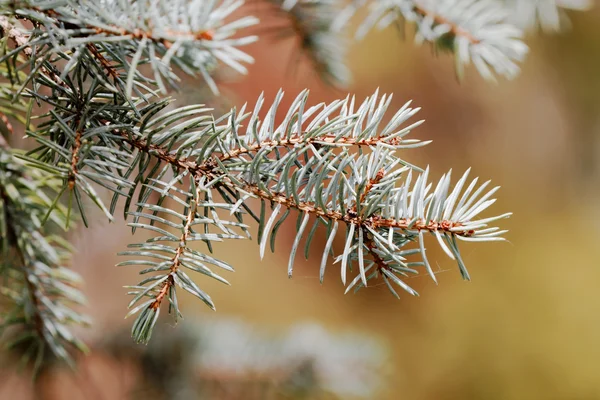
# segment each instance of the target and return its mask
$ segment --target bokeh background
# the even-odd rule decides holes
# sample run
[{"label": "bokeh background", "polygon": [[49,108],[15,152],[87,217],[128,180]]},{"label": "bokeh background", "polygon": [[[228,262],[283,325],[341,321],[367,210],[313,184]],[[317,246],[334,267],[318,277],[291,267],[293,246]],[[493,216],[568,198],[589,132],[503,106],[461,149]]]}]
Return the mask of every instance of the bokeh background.
[{"label": "bokeh background", "polygon": [[[323,285],[319,284],[317,259],[297,259],[293,280],[286,275],[287,256],[293,237],[293,220],[278,238],[278,251],[260,260],[255,242],[243,241],[216,247],[216,254],[236,266],[236,273],[227,275],[232,287],[204,280],[202,284],[218,305],[216,314],[192,299],[185,299],[185,322],[174,328],[166,319],[159,324],[165,332],[158,341],[167,342],[196,324],[223,327],[217,336],[229,334],[233,328],[257,331],[267,338],[285,337],[297,327],[311,324],[332,343],[350,332],[357,337],[347,344],[346,353],[354,355],[356,343],[371,343],[378,354],[365,354],[366,364],[373,362],[372,375],[357,374],[347,364],[348,382],[363,379],[378,383],[366,398],[425,400],[484,399],[547,399],[600,400],[600,143],[600,10],[597,6],[590,12],[569,14],[573,26],[559,34],[530,34],[526,39],[532,50],[516,80],[493,85],[483,80],[470,68],[463,83],[456,82],[451,55],[433,56],[429,47],[416,47],[393,29],[374,33],[352,47],[348,61],[355,79],[349,90],[334,89],[321,82],[301,54],[295,39],[266,38],[248,50],[257,59],[246,77],[224,77],[222,98],[212,101],[216,107],[253,103],[262,90],[270,100],[281,86],[287,92],[287,105],[300,90],[309,86],[313,103],[330,100],[351,92],[362,98],[377,89],[394,95],[393,109],[410,99],[423,108],[419,115],[427,121],[412,135],[435,141],[423,149],[406,151],[406,158],[417,165],[430,165],[435,178],[451,167],[458,176],[471,165],[475,174],[502,187],[492,213],[515,212],[513,217],[500,223],[509,230],[509,243],[466,244],[462,251],[473,282],[463,282],[455,264],[433,246],[429,257],[439,271],[437,287],[426,275],[409,280],[422,296],[415,298],[404,295],[399,302],[381,284],[346,296],[335,266],[330,268]],[[128,300],[122,286],[135,282],[137,271],[115,268],[117,253],[132,239],[123,221],[108,225],[99,215],[91,229],[79,229],[71,234],[77,251],[72,266],[84,276],[94,328],[83,333],[94,349],[74,375],[61,369],[48,372],[32,391],[28,381],[4,369],[0,383],[0,399],[23,398],[72,399],[129,399],[131,389],[149,376],[140,372],[139,364],[114,356],[148,351],[123,339],[116,353],[105,346],[129,328],[131,321],[123,319]],[[204,398],[284,398],[277,394],[262,395],[241,390],[239,375],[220,378],[226,387]],[[190,350],[184,346],[168,348],[156,368],[166,374],[167,365],[182,363]],[[200,82],[188,81],[179,97],[182,102],[199,101],[205,96]],[[243,378],[270,382],[280,379],[270,372]],[[230,343],[213,342],[226,348],[240,341],[234,337]],[[179,398],[202,398],[191,392]],[[227,384],[238,385],[236,391],[227,391]],[[307,343],[323,343],[311,336]],[[195,370],[184,373],[203,375]]]}]

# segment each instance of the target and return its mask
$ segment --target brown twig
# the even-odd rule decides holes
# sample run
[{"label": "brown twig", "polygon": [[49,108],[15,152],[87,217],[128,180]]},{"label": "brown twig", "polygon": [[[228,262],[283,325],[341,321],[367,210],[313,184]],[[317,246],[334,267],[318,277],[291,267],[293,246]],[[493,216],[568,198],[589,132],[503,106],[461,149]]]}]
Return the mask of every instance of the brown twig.
[{"label": "brown twig", "polygon": [[[169,49],[174,43],[173,41],[155,36],[153,31],[149,30],[144,30],[137,28],[133,30],[128,30],[121,27],[110,26],[111,29],[96,27],[98,26],[87,25],[86,28],[94,30],[97,35],[114,36],[124,36],[133,39],[140,40],[144,38],[163,45],[165,48]],[[166,30],[166,34],[179,38],[189,38],[195,40],[213,40],[214,32],[210,30],[202,30],[195,32],[186,32],[182,31]],[[60,14],[54,10],[50,9],[42,9],[38,7],[33,7],[31,8],[50,17],[56,19],[60,17]],[[78,26],[77,28],[82,28]]]},{"label": "brown twig", "polygon": [[[2,31],[3,35],[12,40],[18,48],[24,46],[23,53],[29,58],[31,58],[33,54],[32,48],[28,45],[29,37],[27,36],[13,25],[6,16],[0,16],[0,28]],[[59,74],[43,66],[40,70],[52,80],[65,88],[66,86]]]},{"label": "brown twig", "polygon": [[361,204],[364,203],[368,195],[372,189],[374,185],[378,184],[383,178],[385,174],[385,170],[383,168],[379,170],[374,178],[370,179],[365,188],[364,192],[361,194],[360,201]]},{"label": "brown twig", "polygon": [[373,146],[380,142],[384,142],[391,145],[397,145],[402,142],[402,138],[393,138],[388,140],[384,137],[378,137],[366,139],[344,138],[337,138],[336,135],[324,135],[316,137],[307,138],[297,134],[288,139],[275,140],[265,141],[249,147],[247,148],[240,148],[230,153],[219,156],[219,160],[223,162],[247,153],[255,152],[265,147],[292,147],[297,144],[319,144],[323,143],[328,144],[338,144],[346,146],[356,146],[360,147],[365,146]]},{"label": "brown twig", "polygon": [[76,176],[78,172],[79,154],[81,147],[82,143],[81,139],[82,135],[82,130],[77,130],[73,146],[71,160],[71,170],[69,174],[68,181],[69,188],[73,191],[75,184]]},{"label": "brown twig", "polygon": [[1,113],[0,114],[0,119],[4,124],[6,128],[11,135],[14,133],[14,129],[8,118],[5,114]]},{"label": "brown twig", "polygon": [[181,263],[180,259],[184,254],[188,239],[192,231],[192,227],[197,209],[197,205],[200,200],[200,185],[196,185],[197,189],[196,188],[195,198],[192,206],[189,207],[186,222],[184,226],[182,234],[180,238],[179,245],[172,260],[170,268],[170,274],[161,288],[155,299],[149,306],[150,309],[157,310],[160,306],[162,301],[167,294],[169,290],[175,283],[173,275],[177,273]]},{"label": "brown twig", "polygon": [[380,271],[383,269],[388,269],[388,265],[375,250],[377,249],[376,245],[365,227],[364,230],[363,240],[377,267],[378,271]]},{"label": "brown twig", "polygon": [[98,49],[94,44],[90,43],[86,46],[92,55],[102,66],[106,70],[107,74],[114,79],[118,79],[119,75],[115,68],[111,64]]},{"label": "brown twig", "polygon": [[[375,252],[376,246],[372,239],[366,225],[359,228],[363,230],[363,240],[373,260],[377,266],[378,271],[387,268],[387,263]],[[385,175],[385,171],[383,168],[379,170],[374,178],[370,179],[365,188],[364,192],[361,194],[360,201],[361,204],[365,202],[368,196],[374,185],[375,185],[381,181]],[[352,208],[356,213],[356,205]]]},{"label": "brown twig", "polygon": [[[228,179],[224,179],[219,183],[235,190],[240,189],[272,203],[280,204],[288,208],[294,209],[331,220],[341,221],[361,226],[367,225],[373,228],[394,228],[404,230],[424,230],[432,232],[436,231],[445,232],[463,236],[471,236],[474,232],[468,231],[451,232],[452,228],[461,227],[460,223],[449,221],[433,221],[383,218],[376,215],[366,218],[350,213],[342,214],[336,211],[324,210],[310,202],[298,202],[280,193],[265,192],[256,185],[247,182],[243,187],[239,187]],[[125,141],[139,150],[152,155],[180,169],[184,169],[197,176],[205,176],[211,180],[220,177],[220,172],[208,161],[198,165],[195,161],[179,158],[175,155],[160,147],[152,144],[147,144],[143,139],[131,138],[124,132],[120,132]],[[267,146],[265,142],[263,144],[254,148],[257,149]],[[291,145],[291,143],[281,143],[280,146]],[[240,150],[238,155],[248,152]],[[274,142],[269,142],[271,146]],[[370,184],[375,184],[375,181]]]},{"label": "brown twig", "polygon": [[482,41],[471,34],[471,33],[449,20],[440,15],[431,12],[422,6],[414,5],[412,10],[422,17],[428,17],[432,18],[435,23],[441,25],[446,25],[450,26],[450,31],[453,35],[467,38],[468,41],[473,44],[477,44]]}]

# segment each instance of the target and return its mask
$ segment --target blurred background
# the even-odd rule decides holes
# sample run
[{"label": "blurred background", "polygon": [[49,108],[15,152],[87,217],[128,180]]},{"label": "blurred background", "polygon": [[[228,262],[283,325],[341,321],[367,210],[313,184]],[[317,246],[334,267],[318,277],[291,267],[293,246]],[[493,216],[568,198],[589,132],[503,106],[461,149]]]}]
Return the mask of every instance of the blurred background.
[{"label": "blurred background", "polygon": [[[429,258],[438,270],[438,287],[425,275],[409,281],[422,297],[395,299],[383,284],[345,295],[336,267],[330,268],[323,285],[319,285],[317,255],[307,261],[297,258],[294,277],[289,281],[285,269],[294,231],[293,222],[279,235],[276,254],[268,254],[261,263],[256,242],[242,241],[216,247],[216,254],[237,267],[235,273],[226,276],[232,287],[202,279],[201,285],[213,298],[219,310],[215,313],[193,299],[184,298],[185,320],[176,327],[165,317],[150,347],[134,345],[127,335],[132,321],[123,319],[128,298],[123,286],[135,282],[138,271],[114,268],[131,235],[123,221],[108,225],[99,215],[92,228],[71,232],[77,252],[72,265],[84,278],[94,327],[82,333],[93,349],[75,374],[58,368],[46,371],[32,390],[28,381],[0,365],[0,398],[91,399],[153,398],[261,399],[298,398],[359,398],[429,400],[472,399],[600,399],[600,238],[600,8],[591,11],[570,14],[572,27],[559,34],[530,34],[526,40],[532,49],[517,80],[488,84],[471,68],[462,83],[456,81],[451,55],[433,56],[429,47],[414,47],[410,38],[403,40],[394,29],[371,33],[366,39],[353,45],[348,62],[355,80],[348,90],[334,89],[321,82],[301,53],[295,40],[266,37],[248,50],[257,59],[246,77],[223,77],[223,97],[212,101],[217,109],[254,101],[263,90],[270,101],[281,86],[287,93],[287,105],[302,88],[310,87],[312,102],[328,101],[355,92],[360,99],[377,89],[394,95],[393,109],[412,99],[427,122],[411,134],[434,142],[423,149],[406,151],[405,159],[422,166],[431,165],[433,181],[451,167],[458,176],[471,165],[473,173],[502,187],[492,213],[515,212],[500,225],[509,230],[509,243],[467,244],[461,249],[473,282],[463,282],[454,263],[433,245]],[[189,80],[179,98],[182,102],[203,101],[202,83]]]}]

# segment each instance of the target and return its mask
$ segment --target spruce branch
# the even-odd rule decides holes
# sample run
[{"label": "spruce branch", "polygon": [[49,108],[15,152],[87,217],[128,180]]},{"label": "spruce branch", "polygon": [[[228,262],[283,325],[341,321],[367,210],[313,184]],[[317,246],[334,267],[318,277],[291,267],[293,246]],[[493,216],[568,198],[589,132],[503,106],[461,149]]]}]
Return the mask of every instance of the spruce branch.
[{"label": "spruce branch", "polygon": [[[288,267],[288,275],[292,275],[296,253],[311,216],[329,232],[320,271],[323,275],[339,223],[347,226],[344,251],[334,259],[341,264],[341,278],[345,285],[355,262],[360,272],[348,288],[361,287],[381,274],[413,295],[417,293],[398,277],[416,273],[421,265],[434,277],[425,253],[424,232],[432,234],[446,253],[458,262],[462,277],[469,278],[455,240],[476,241],[502,240],[503,231],[487,225],[509,214],[479,220],[477,216],[496,201],[491,198],[498,188],[485,192],[488,181],[475,190],[477,179],[461,194],[467,173],[450,192],[450,174],[445,175],[435,187],[427,182],[428,170],[423,171],[395,155],[398,150],[423,146],[429,143],[406,137],[422,120],[403,126],[418,110],[405,105],[384,124],[384,118],[392,98],[376,94],[359,104],[351,97],[308,108],[308,94],[305,90],[294,100],[281,124],[274,123],[284,93],[279,93],[263,120],[258,116],[265,101],[260,97],[252,111],[246,112],[247,105],[215,119],[207,115],[210,110],[198,104],[160,113],[165,104],[156,104],[134,113],[122,114],[119,108],[113,110],[104,103],[82,132],[89,142],[89,148],[103,149],[111,143],[126,158],[137,161],[138,174],[132,167],[119,169],[117,186],[104,186],[131,203],[134,189],[142,185],[135,211],[124,210],[133,217],[132,228],[150,230],[161,234],[148,242],[164,241],[178,243],[174,248],[139,245],[144,251],[124,254],[144,256],[164,251],[173,254],[159,262],[135,259],[120,265],[151,265],[143,273],[167,271],[146,279],[133,289],[132,313],[140,312],[132,330],[137,341],[146,342],[158,317],[158,307],[167,296],[175,318],[179,313],[174,286],[191,292],[213,307],[212,302],[179,268],[179,255],[183,251],[198,263],[192,269],[223,281],[206,266],[206,262],[231,270],[231,266],[187,247],[190,216],[199,204],[198,186],[207,197],[215,190],[226,202],[204,201],[203,233],[195,233],[193,237],[206,243],[211,251],[210,243],[228,238],[240,239],[245,236],[232,232],[231,225],[247,232],[241,208],[252,214],[259,224],[258,239],[262,255],[269,237],[273,249],[277,229],[288,216],[287,211],[274,226],[280,210],[298,210],[300,217]],[[62,129],[52,133],[56,142],[68,141],[75,131]],[[260,215],[253,214],[246,205],[249,198],[258,198],[262,203]],[[238,221],[222,221],[216,213],[217,209],[228,210]],[[159,206],[146,201],[152,190],[160,195]],[[166,200],[185,208],[182,214],[161,203]],[[184,179],[190,179],[190,188],[182,191],[176,185]],[[69,108],[71,116],[63,115],[65,120],[76,120],[77,108]],[[173,216],[182,220],[178,225],[166,220],[161,214]],[[162,162],[149,170],[148,156]],[[276,211],[267,219],[267,204],[275,206]],[[407,256],[421,254],[422,261],[408,261]],[[311,229],[307,238],[306,255],[315,230]],[[168,232],[174,228],[182,230],[179,237]],[[167,180],[165,175],[171,169],[174,179]],[[418,249],[404,249],[416,241]],[[130,188],[129,194],[118,190],[123,186]],[[147,296],[151,298],[140,304],[135,303]],[[413,173],[420,174],[412,185]],[[218,229],[219,233],[211,232],[210,227]],[[376,263],[378,268],[367,275]]]},{"label": "spruce branch", "polygon": [[[72,325],[89,325],[88,318],[72,308],[85,305],[85,300],[78,288],[81,282],[78,275],[63,266],[70,252],[64,241],[48,232],[40,223],[51,202],[45,191],[56,191],[56,182],[43,177],[40,170],[27,167],[15,159],[4,141],[0,153],[0,249],[3,261],[1,271],[5,282],[0,292],[9,308],[0,319],[0,332],[7,341],[6,348],[12,350],[20,349],[24,361],[32,361],[37,368],[52,355],[60,360],[71,362],[71,349],[85,351],[86,347],[71,331]],[[63,208],[51,214],[50,220],[61,224],[66,216]]]},{"label": "spruce branch", "polygon": [[[76,310],[86,302],[79,289],[81,278],[63,265],[68,262],[72,250],[65,241],[54,233],[52,225],[65,224],[70,218],[64,207],[52,201],[51,196],[57,196],[60,183],[42,169],[30,167],[16,157],[21,154],[10,147],[0,133],[0,261],[0,273],[3,283],[0,292],[2,309],[0,315],[0,335],[6,342],[4,348],[20,354],[24,363],[31,362],[35,372],[46,362],[56,359],[71,363],[73,350],[85,351],[86,347],[70,330],[76,325],[89,325],[88,318]],[[14,94],[18,89],[14,82],[25,80],[25,73],[2,65],[0,71],[3,78],[14,81],[2,83],[0,87],[0,115],[9,135],[15,132],[9,117],[26,127],[30,126],[30,105],[21,98],[15,98]],[[19,32],[6,25],[4,17],[0,17],[0,24],[7,35],[4,40],[11,40],[17,43],[25,43]],[[51,222],[44,226],[45,221]]]},{"label": "spruce branch", "polygon": [[[138,229],[153,234],[146,242],[130,244],[121,266],[143,266],[141,282],[129,288],[132,298],[128,315],[137,315],[131,333],[137,342],[147,342],[164,306],[176,320],[182,315],[178,301],[179,291],[189,292],[214,309],[212,300],[187,273],[192,271],[227,284],[213,269],[233,270],[232,266],[212,256],[213,242],[250,238],[248,217],[258,223],[257,239],[261,258],[268,243],[274,252],[277,233],[290,215],[298,215],[287,271],[291,278],[299,248],[304,240],[304,256],[309,257],[312,240],[319,227],[327,230],[320,266],[321,281],[331,259],[340,266],[340,277],[347,291],[361,289],[380,276],[394,295],[396,286],[413,295],[417,294],[403,278],[424,272],[436,279],[426,253],[425,238],[432,235],[444,252],[457,263],[463,278],[470,279],[458,247],[458,241],[485,242],[503,240],[504,231],[492,225],[510,213],[485,218],[480,215],[494,204],[497,187],[489,189],[489,181],[478,186],[478,178],[468,181],[469,170],[452,187],[450,171],[435,184],[429,181],[429,168],[421,169],[404,159],[404,150],[422,147],[430,142],[407,137],[423,121],[409,122],[419,109],[410,108],[410,101],[390,116],[386,116],[393,99],[377,92],[360,103],[352,96],[310,107],[307,90],[300,93],[284,111],[281,106],[283,92],[278,93],[262,118],[265,100],[261,95],[253,108],[247,105],[220,115],[200,103],[175,108],[170,99],[161,99],[157,90],[178,80],[171,64],[190,74],[200,73],[214,89],[209,73],[215,59],[244,73],[242,63],[251,61],[239,48],[254,39],[233,37],[237,31],[256,22],[247,16],[226,24],[224,20],[243,3],[229,0],[207,2],[196,0],[131,2],[106,0],[99,5],[88,0],[10,1],[0,5],[4,41],[11,40],[16,46],[0,58],[7,71],[15,71],[18,88],[10,91],[12,99],[31,99],[49,111],[36,110],[36,126],[26,123],[26,135],[38,144],[28,153],[10,156],[25,168],[36,170],[52,185],[41,212],[29,211],[33,227],[22,231],[23,237],[37,235],[48,242],[43,223],[47,219],[66,226],[75,203],[86,227],[89,223],[84,194],[111,220],[124,198],[122,209],[134,234]],[[456,8],[445,2],[426,8],[415,8],[413,2],[403,1],[377,15],[374,21],[388,21],[390,15],[416,22],[421,36],[436,43],[450,35],[462,64],[471,59],[485,76],[491,67],[500,73],[513,74],[517,56],[525,51],[514,30],[489,13],[489,9],[467,0]],[[330,2],[285,1],[279,5],[297,19],[301,35],[325,70],[341,61],[325,50],[334,44],[330,13],[313,21]],[[49,265],[50,261],[17,241],[29,265]],[[336,256],[333,243],[342,236],[343,249]],[[17,16],[33,26],[27,30],[12,20]],[[154,76],[145,77],[141,65],[150,64]],[[250,198],[261,203],[258,213],[251,207]],[[109,205],[104,198],[104,190],[113,194]],[[68,197],[68,207],[61,206],[62,196]],[[12,192],[29,194],[26,186]],[[201,252],[194,242],[201,242],[207,249]],[[457,12],[469,8],[471,18]],[[7,163],[0,172],[11,171]],[[68,339],[61,333],[52,338]]]},{"label": "spruce branch", "polygon": [[[347,226],[345,250],[334,259],[341,264],[341,279],[345,284],[353,263],[358,263],[358,275],[346,289],[363,287],[380,275],[412,294],[417,293],[398,277],[419,273],[418,268],[423,267],[435,279],[425,253],[424,233],[432,234],[450,258],[455,259],[464,278],[469,278],[455,240],[472,241],[497,241],[506,232],[487,225],[511,214],[481,219],[477,216],[496,202],[492,197],[498,188],[486,191],[489,181],[478,187],[476,178],[465,189],[468,170],[450,191],[450,173],[444,175],[435,188],[427,181],[428,170],[422,171],[395,156],[396,151],[405,147],[421,146],[427,143],[405,137],[418,122],[405,127],[401,125],[417,111],[405,106],[393,116],[387,126],[382,127],[385,113],[391,102],[391,97],[374,95],[356,106],[353,97],[307,108],[307,91],[295,98],[283,122],[277,125],[274,118],[283,94],[279,93],[264,119],[257,118],[264,101],[260,97],[254,110],[245,113],[246,105],[239,113],[234,110],[216,121],[206,121],[204,128],[195,133],[181,133],[182,138],[170,142],[170,151],[157,143],[166,141],[158,134],[142,134],[134,127],[118,134],[132,147],[173,167],[176,178],[168,182],[150,179],[148,187],[188,210],[178,214],[166,206],[139,205],[153,213],[145,216],[169,228],[181,227],[181,237],[174,236],[162,228],[156,230],[161,236],[150,241],[176,241],[180,246],[169,250],[172,255],[160,262],[126,261],[120,265],[151,265],[146,271],[171,271],[154,277],[151,285],[135,287],[136,300],[148,294],[150,299],[132,309],[132,313],[142,312],[133,328],[136,340],[147,341],[156,317],[156,308],[177,282],[171,279],[181,251],[193,251],[187,247],[188,224],[199,195],[192,188],[182,191],[173,184],[185,178],[221,193],[225,203],[208,202],[209,211],[219,207],[241,218],[240,207],[253,197],[261,201],[261,211],[257,217],[261,256],[270,237],[272,249],[278,228],[290,213],[279,214],[284,210],[299,211],[297,230],[288,266],[288,274],[292,276],[295,256],[311,217],[329,231],[321,269],[323,274],[340,222]],[[222,227],[232,224],[245,229],[246,224],[222,221],[215,215],[204,222],[221,230],[220,236],[199,235],[197,239],[208,241],[244,237]],[[156,213],[174,216],[182,222],[174,225]],[[408,261],[407,256],[421,254],[421,261]],[[152,224],[145,225],[134,222],[131,226],[155,229]],[[306,255],[315,229],[307,237]],[[202,291],[197,296],[213,306]],[[267,217],[266,207],[270,204],[274,212]],[[195,252],[195,256],[206,262],[204,254]],[[170,111],[171,116],[190,108]],[[240,123],[247,120],[245,133]],[[412,185],[413,173],[420,174]],[[416,241],[418,248],[408,248]],[[130,214],[139,217],[139,211]],[[171,305],[177,302],[171,297]]]},{"label": "spruce branch", "polygon": [[[179,214],[159,206],[143,205],[150,211],[162,211],[169,215],[179,217],[181,221],[180,226],[153,214],[131,213],[136,216],[148,219],[152,222],[157,221],[168,227],[179,227],[182,233],[178,239],[165,231],[148,224],[133,223],[129,225],[159,232],[162,236],[156,237],[145,243],[132,246],[135,250],[122,252],[121,255],[149,257],[153,259],[159,258],[160,262],[134,260],[120,263],[121,266],[147,264],[151,267],[141,272],[146,273],[159,271],[164,272],[146,279],[137,286],[131,287],[131,294],[135,296],[128,307],[132,308],[128,315],[140,312],[132,328],[132,335],[137,342],[148,342],[160,311],[161,304],[166,297],[170,301],[169,312],[173,313],[176,321],[181,314],[177,304],[176,285],[198,297],[213,309],[215,308],[211,298],[196,285],[184,272],[184,268],[207,275],[224,283],[228,282],[210,270],[205,263],[213,261],[208,257],[188,247],[195,240],[214,241],[226,238],[243,238],[236,234],[217,219],[212,220],[199,217],[199,207],[212,207],[205,199],[207,189],[204,185],[205,179],[190,175],[190,191],[183,202],[184,214]],[[224,231],[220,234],[208,233],[196,233],[196,227],[207,223],[222,227]],[[175,247],[148,243],[163,242],[178,242]],[[212,262],[218,266],[225,266],[229,270],[233,269],[223,262]],[[137,304],[148,296],[150,299]]]},{"label": "spruce branch", "polygon": [[459,77],[463,77],[465,65],[473,63],[478,71],[485,79],[495,80],[494,73],[510,79],[514,78],[519,72],[518,62],[523,60],[529,49],[522,41],[522,32],[507,21],[509,14],[503,5],[494,0],[387,0],[367,2],[366,0],[354,0],[339,17],[335,24],[336,29],[342,28],[361,6],[369,4],[369,13],[357,31],[356,38],[362,38],[373,28],[383,29],[396,22],[402,27],[404,22],[414,24],[416,29],[415,42],[420,43],[427,42],[432,44],[435,49],[448,50],[454,53],[457,73]]},{"label": "spruce branch", "polygon": [[[32,22],[36,26],[28,43],[21,43],[18,48],[32,55],[31,42],[40,47],[35,57],[42,57],[50,51],[70,58],[67,70],[85,58],[88,51],[107,70],[117,85],[116,90],[124,90],[129,95],[133,89],[136,79],[144,80],[137,66],[149,63],[152,67],[155,82],[162,91],[166,91],[164,81],[175,86],[178,79],[169,66],[173,63],[186,73],[193,75],[200,74],[215,93],[219,91],[211,75],[217,60],[241,73],[247,73],[243,63],[253,62],[251,57],[237,48],[253,42],[257,37],[232,37],[240,30],[257,23],[256,18],[248,16],[226,23],[226,19],[241,6],[242,2],[235,0],[223,0],[214,2],[178,0],[144,1],[131,3],[109,0],[100,3],[86,0],[61,0],[48,2],[42,1],[8,1],[0,5],[0,11]],[[72,55],[66,55],[73,48]]]}]

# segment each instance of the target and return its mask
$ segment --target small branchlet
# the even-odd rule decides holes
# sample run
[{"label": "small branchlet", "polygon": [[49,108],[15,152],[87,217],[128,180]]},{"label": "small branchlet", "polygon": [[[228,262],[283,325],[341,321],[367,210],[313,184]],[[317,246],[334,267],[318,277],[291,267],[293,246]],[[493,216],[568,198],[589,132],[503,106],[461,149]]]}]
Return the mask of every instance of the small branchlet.
[{"label": "small branchlet", "polygon": [[336,29],[341,29],[361,6],[369,4],[369,13],[356,32],[357,38],[362,38],[374,27],[381,29],[395,23],[401,27],[406,23],[415,25],[415,42],[420,43],[427,42],[432,44],[436,49],[454,52],[456,69],[459,78],[463,76],[465,66],[473,63],[481,75],[487,80],[495,80],[495,74],[511,79],[517,76],[520,70],[517,63],[523,60],[529,49],[522,41],[522,31],[508,22],[509,12],[503,5],[494,0],[386,0],[378,1],[354,0],[338,18],[335,24]]},{"label": "small branchlet", "polygon": [[[189,75],[200,74],[215,93],[219,91],[211,75],[217,62],[223,63],[241,73],[246,73],[243,63],[253,63],[253,58],[236,48],[255,42],[256,36],[233,37],[237,31],[256,24],[259,20],[250,16],[241,17],[233,23],[225,24],[224,20],[239,8],[243,2],[231,0],[207,3],[203,0],[185,1],[154,1],[148,0],[132,2],[106,1],[101,5],[92,1],[64,0],[57,2],[19,1],[14,4],[0,5],[0,14],[14,15],[31,22],[39,28],[32,31],[30,37],[24,36],[3,17],[0,24],[26,55],[40,61],[46,61],[51,54],[58,53],[68,61],[65,73],[80,63],[88,63],[92,60],[100,65],[114,82],[112,91],[124,91],[129,95],[147,91],[149,79],[142,75],[137,66],[151,64],[154,81],[162,92],[166,93],[166,83],[175,87],[178,79],[169,66],[172,62]],[[177,18],[173,18],[173,9],[178,13]],[[35,43],[35,54],[32,49],[31,43]]]},{"label": "small branchlet", "polygon": [[[70,249],[63,240],[49,233],[40,223],[52,202],[45,192],[56,191],[58,182],[44,175],[42,170],[26,166],[11,154],[11,150],[0,146],[0,254],[2,261],[0,270],[3,277],[3,284],[0,290],[0,296],[13,306],[0,318],[0,334],[5,341],[7,350],[20,350],[24,361],[31,361],[37,366],[53,357],[72,363],[70,352],[74,347],[85,352],[86,346],[70,331],[73,326],[90,324],[88,318],[75,309],[85,304],[85,299],[79,289],[81,281],[79,276],[64,266],[70,255]],[[50,218],[53,223],[64,224],[66,210],[61,206]]]},{"label": "small branchlet", "polygon": [[[495,202],[492,197],[498,188],[486,190],[489,182],[477,187],[477,178],[467,185],[468,170],[451,189],[450,174],[444,175],[435,188],[427,182],[428,170],[423,171],[396,156],[399,149],[423,146],[428,143],[406,137],[421,121],[402,126],[417,111],[405,105],[383,126],[385,112],[391,103],[391,97],[374,95],[358,105],[352,97],[308,108],[308,93],[304,92],[294,100],[282,124],[275,124],[273,118],[284,94],[279,94],[263,119],[257,117],[264,101],[261,97],[251,112],[233,110],[215,121],[209,119],[175,136],[152,135],[152,126],[165,118],[157,116],[148,122],[146,135],[133,125],[118,135],[130,146],[132,159],[140,152],[154,156],[173,169],[175,177],[167,183],[157,168],[149,175],[139,175],[130,183],[134,186],[146,181],[144,186],[185,209],[178,213],[167,207],[138,202],[138,211],[128,213],[135,217],[132,227],[157,231],[160,236],[149,240],[179,243],[175,247],[140,244],[124,255],[158,258],[159,261],[137,259],[126,261],[119,265],[149,265],[142,273],[158,273],[134,288],[135,301],[147,295],[150,299],[131,310],[141,313],[134,326],[134,336],[142,341],[147,340],[158,306],[165,296],[169,296],[170,305],[176,304],[175,285],[192,292],[200,290],[176,278],[182,250],[188,252],[190,212],[196,207],[204,208],[204,234],[191,235],[206,242],[246,237],[232,232],[231,225],[247,233],[243,220],[247,210],[258,223],[258,239],[261,256],[269,241],[273,250],[277,231],[293,209],[298,211],[297,233],[288,264],[288,275],[293,273],[294,260],[302,238],[306,237],[305,255],[309,253],[309,247],[316,229],[307,229],[310,218],[327,230],[327,242],[322,254],[321,277],[325,271],[339,225],[347,225],[345,245],[341,254],[334,258],[341,266],[341,277],[344,284],[355,263],[359,272],[346,289],[365,287],[370,280],[380,276],[412,294],[417,294],[400,277],[419,273],[419,266],[436,279],[425,254],[424,233],[432,234],[449,257],[456,260],[465,280],[469,277],[457,246],[457,241],[497,241],[506,232],[487,225],[511,214],[481,219],[478,215]],[[222,281],[207,268],[206,262],[231,270],[230,266],[196,252],[193,256],[197,270]],[[206,195],[214,191],[220,194],[224,203],[200,202],[197,187],[203,187]],[[244,208],[252,197],[262,202],[260,214]],[[222,221],[216,212],[220,207],[236,217],[236,221]],[[183,191],[175,184],[183,179],[198,182]],[[164,229],[180,227],[181,237],[174,236]],[[420,253],[422,261],[408,261],[407,256]],[[206,294],[194,293],[212,307]],[[161,215],[175,216],[179,223],[164,219]],[[150,224],[141,224],[136,218],[149,218]],[[170,111],[171,117],[190,108]],[[170,141],[170,150],[160,146],[166,140]],[[172,255],[155,255],[155,251],[167,252]],[[220,231],[214,234],[209,230],[211,226]],[[266,210],[269,204],[273,211],[269,216]],[[156,228],[154,223],[163,224],[164,228]],[[200,114],[192,120],[202,120]]]}]

